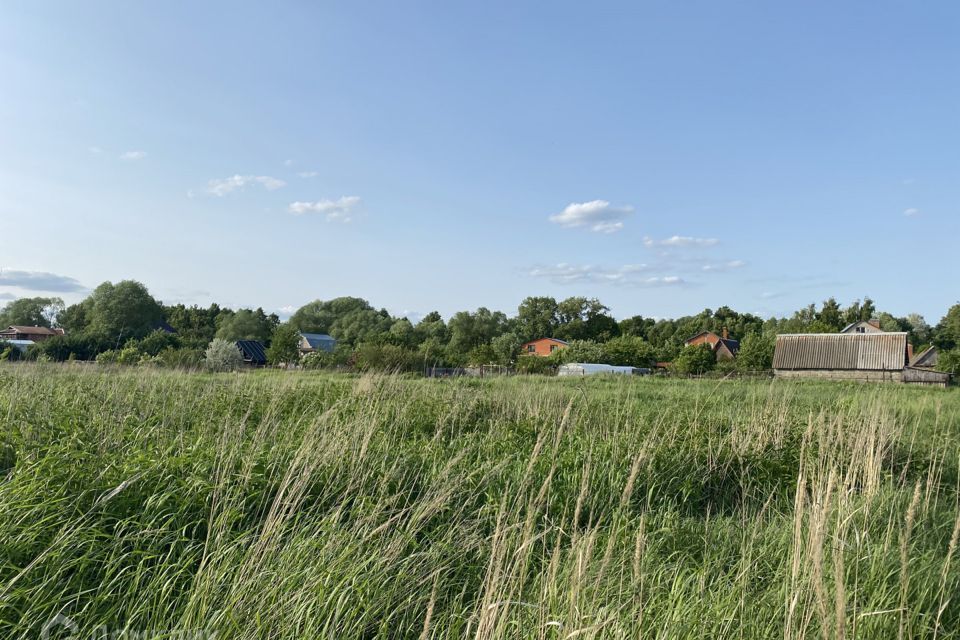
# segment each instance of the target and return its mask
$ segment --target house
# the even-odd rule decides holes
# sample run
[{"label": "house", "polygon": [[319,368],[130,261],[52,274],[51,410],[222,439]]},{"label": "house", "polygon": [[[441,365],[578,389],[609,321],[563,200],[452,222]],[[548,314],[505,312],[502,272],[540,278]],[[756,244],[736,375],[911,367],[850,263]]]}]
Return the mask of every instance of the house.
[{"label": "house", "polygon": [[775,377],[794,378],[798,377],[840,380],[875,381],[890,381],[945,386],[949,381],[948,374],[910,367],[908,334],[904,332],[864,332],[863,333],[813,334],[783,334],[777,336],[773,364]]},{"label": "house", "polygon": [[840,332],[845,334],[850,333],[866,334],[873,333],[883,333],[883,332],[878,319],[873,319],[866,321],[861,321],[852,323],[843,328]]},{"label": "house", "polygon": [[40,342],[52,337],[64,335],[64,330],[60,328],[53,329],[45,327],[31,326],[10,326],[6,329],[0,331],[0,341],[27,340],[35,342]]},{"label": "house", "polygon": [[714,352],[718,361],[723,360],[734,360],[739,350],[740,344],[738,340],[730,339],[728,331],[725,326],[722,331],[722,335],[718,335],[711,331],[703,331],[685,341],[684,346],[708,345]]},{"label": "house", "polygon": [[261,342],[253,340],[240,340],[235,343],[238,349],[243,356],[243,360],[245,364],[256,367],[261,367],[267,365],[267,359],[264,346]]},{"label": "house", "polygon": [[334,338],[326,334],[308,333],[300,332],[300,342],[299,347],[301,354],[305,354],[320,351],[333,352],[336,346],[337,342]]},{"label": "house", "polygon": [[568,348],[568,342],[554,338],[541,338],[539,339],[527,342],[521,345],[521,354],[534,356],[545,357],[550,355],[558,350]]}]

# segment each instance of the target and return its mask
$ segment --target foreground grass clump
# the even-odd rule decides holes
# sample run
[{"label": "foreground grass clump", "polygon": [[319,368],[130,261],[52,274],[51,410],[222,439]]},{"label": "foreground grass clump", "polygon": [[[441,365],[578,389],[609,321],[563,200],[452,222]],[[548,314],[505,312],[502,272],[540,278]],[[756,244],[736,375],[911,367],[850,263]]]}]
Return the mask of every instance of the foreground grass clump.
[{"label": "foreground grass clump", "polygon": [[214,375],[145,371],[98,372],[81,367],[16,365],[0,368],[0,637],[36,638],[46,620],[63,613],[87,633],[99,630],[160,638],[187,631],[216,631],[219,638],[732,638],[948,638],[960,636],[960,570],[955,552],[959,534],[960,395],[954,390],[807,383],[598,379],[427,380],[266,372]]}]

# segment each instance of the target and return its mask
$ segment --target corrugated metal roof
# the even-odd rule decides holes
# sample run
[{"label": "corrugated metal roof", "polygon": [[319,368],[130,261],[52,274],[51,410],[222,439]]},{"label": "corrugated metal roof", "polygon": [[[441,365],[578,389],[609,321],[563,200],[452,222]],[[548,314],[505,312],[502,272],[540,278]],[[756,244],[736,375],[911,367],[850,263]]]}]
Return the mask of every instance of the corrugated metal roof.
[{"label": "corrugated metal roof", "polygon": [[773,364],[773,369],[796,370],[852,370],[901,371],[907,364],[907,332],[894,333],[836,334],[785,334],[777,336]]},{"label": "corrugated metal roof", "polygon": [[244,361],[259,365],[263,365],[267,363],[264,345],[261,342],[252,340],[241,340],[236,342],[236,345],[243,355]]}]

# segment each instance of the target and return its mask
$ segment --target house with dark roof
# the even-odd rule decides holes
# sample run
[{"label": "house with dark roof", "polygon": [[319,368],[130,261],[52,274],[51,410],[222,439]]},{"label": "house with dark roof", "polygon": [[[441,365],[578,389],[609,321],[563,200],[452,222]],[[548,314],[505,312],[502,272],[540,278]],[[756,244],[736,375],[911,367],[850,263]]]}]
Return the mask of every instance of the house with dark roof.
[{"label": "house with dark roof", "polygon": [[64,330],[60,328],[50,329],[52,328],[33,326],[10,326],[4,330],[0,330],[0,341],[29,340],[29,341],[38,342],[48,339],[52,337],[61,336],[65,334]]},{"label": "house with dark roof", "polygon": [[253,340],[240,340],[235,343],[238,349],[241,353],[245,364],[256,367],[261,367],[267,365],[267,359],[264,346],[261,342]]},{"label": "house with dark roof", "polygon": [[334,338],[326,334],[307,333],[301,332],[299,348],[302,355],[318,351],[334,352],[337,342]]},{"label": "house with dark roof", "polygon": [[568,342],[554,338],[541,338],[539,339],[527,342],[521,345],[521,354],[526,355],[544,357],[548,356],[558,350],[568,348]]},{"label": "house with dark roof", "polygon": [[685,341],[684,346],[708,345],[714,353],[718,361],[723,360],[731,360],[735,359],[740,347],[739,341],[730,338],[726,326],[722,331],[722,335],[718,335],[711,331],[703,331]]}]

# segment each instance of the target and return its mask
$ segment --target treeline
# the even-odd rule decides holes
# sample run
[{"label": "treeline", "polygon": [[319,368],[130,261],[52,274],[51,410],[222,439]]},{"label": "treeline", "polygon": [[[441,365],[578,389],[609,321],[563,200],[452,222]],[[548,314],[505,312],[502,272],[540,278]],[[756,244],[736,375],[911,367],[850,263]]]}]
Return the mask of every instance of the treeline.
[{"label": "treeline", "polygon": [[[681,370],[701,371],[715,366],[701,350],[683,349],[684,341],[702,331],[727,332],[742,343],[736,364],[723,364],[753,370],[770,368],[775,334],[834,332],[853,322],[876,319],[885,331],[906,331],[916,351],[935,344],[940,350],[944,370],[960,370],[960,304],[954,305],[936,325],[930,325],[917,313],[900,318],[878,310],[870,298],[843,307],[833,298],[797,311],[790,318],[764,318],[725,307],[675,319],[658,319],[636,316],[617,321],[597,298],[573,297],[558,301],[551,297],[527,297],[512,315],[484,308],[456,313],[446,320],[435,310],[415,323],[372,306],[364,299],[349,297],[313,301],[300,308],[285,322],[259,308],[234,310],[214,304],[207,307],[161,304],[140,282],[126,280],[115,284],[106,281],[81,302],[66,307],[59,298],[24,298],[12,301],[0,311],[0,325],[61,326],[67,333],[32,346],[27,357],[60,361],[71,359],[184,366],[200,365],[212,341],[258,340],[269,347],[270,360],[288,362],[296,357],[296,332],[327,333],[339,341],[335,352],[310,354],[302,363],[308,367],[348,366],[360,369],[421,369],[425,366],[511,365],[531,372],[572,360],[646,366],[659,362],[675,362]],[[543,337],[560,338],[571,345],[548,358],[525,358],[519,349],[524,342]],[[13,350],[0,348],[5,357],[14,357]]]}]

